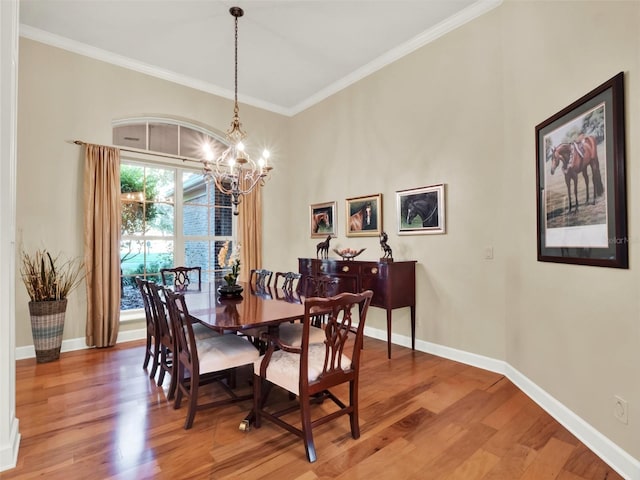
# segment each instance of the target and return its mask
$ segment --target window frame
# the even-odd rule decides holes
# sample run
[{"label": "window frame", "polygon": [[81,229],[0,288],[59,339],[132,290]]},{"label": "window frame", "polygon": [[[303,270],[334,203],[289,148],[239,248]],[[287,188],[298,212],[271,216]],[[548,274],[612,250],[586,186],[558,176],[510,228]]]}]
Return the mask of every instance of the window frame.
[{"label": "window frame", "polygon": [[[216,229],[213,229],[211,235],[184,235],[184,223],[183,172],[202,173],[202,169],[197,165],[198,159],[193,159],[193,164],[184,161],[186,157],[168,153],[145,150],[128,150],[126,146],[121,145],[121,165],[132,165],[144,167],[172,169],[174,181],[174,232],[172,237],[152,237],[165,240],[173,240],[173,259],[174,265],[184,265],[185,259],[185,247],[187,242],[209,242],[213,243],[229,241],[236,245],[238,238],[238,221],[235,215],[231,214],[231,235],[216,235]],[[146,124],[146,132],[145,145],[148,149],[149,141],[149,124],[164,123],[192,129],[223,143],[220,139],[220,135],[198,126],[182,121],[153,117],[118,120],[112,124],[113,129],[128,125]],[[120,310],[120,323],[144,318],[144,308]],[[211,259],[213,267],[209,271],[215,274],[220,271],[216,266],[215,259]],[[178,128],[178,139],[180,139],[181,128]],[[231,206],[222,206],[233,210]],[[211,188],[216,189],[213,184]],[[179,152],[183,149],[179,148]]]}]

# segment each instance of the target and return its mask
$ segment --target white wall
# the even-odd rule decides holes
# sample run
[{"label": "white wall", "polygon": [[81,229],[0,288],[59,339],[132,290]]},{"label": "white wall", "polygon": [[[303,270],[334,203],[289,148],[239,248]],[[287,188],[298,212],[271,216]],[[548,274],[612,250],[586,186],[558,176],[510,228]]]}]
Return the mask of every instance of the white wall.
[{"label": "white wall", "polygon": [[[637,229],[640,150],[637,143],[640,58],[639,46],[640,2],[517,2],[506,2],[500,10],[504,67],[502,75],[504,87],[504,154],[503,158],[504,214],[511,224],[509,241],[505,246],[505,300],[507,319],[507,360],[529,378],[636,457],[640,458],[640,254]],[[627,202],[630,266],[628,270],[536,262],[534,126],[547,118],[621,71],[625,72]],[[629,402],[629,425],[622,424],[613,417],[613,395],[620,395]]]},{"label": "white wall", "polygon": [[[509,2],[294,117],[291,128],[291,167],[298,181],[287,194],[268,196],[267,211],[278,209],[277,203],[293,200],[287,218],[278,218],[265,227],[269,257],[277,267],[294,267],[291,256],[314,256],[316,241],[301,233],[307,227],[308,204],[337,200],[340,232],[331,245],[367,249],[360,258],[377,260],[381,255],[377,238],[346,238],[343,202],[347,197],[383,193],[384,226],[397,259],[418,259],[417,338],[422,341],[503,361],[636,458],[640,457],[640,338],[638,234],[634,233],[638,211],[638,147],[633,134],[637,121],[640,2]],[[625,70],[628,208],[631,264],[628,270],[536,262],[535,126],[619,72]],[[443,182],[447,185],[447,234],[438,236],[397,236],[395,191]],[[629,425],[622,424],[613,417],[614,395],[620,395],[629,403]],[[408,313],[394,313],[394,332],[409,335]],[[384,330],[384,312],[373,308],[368,325]],[[276,233],[285,232],[288,249],[276,249]],[[484,260],[484,247],[494,247],[494,260]]]}]

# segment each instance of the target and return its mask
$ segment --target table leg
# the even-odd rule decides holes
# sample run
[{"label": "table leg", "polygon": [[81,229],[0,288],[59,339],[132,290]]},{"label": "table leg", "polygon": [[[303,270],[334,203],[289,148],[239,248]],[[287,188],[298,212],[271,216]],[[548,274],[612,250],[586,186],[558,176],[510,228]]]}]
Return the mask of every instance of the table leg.
[{"label": "table leg", "polygon": [[391,359],[391,342],[392,322],[391,324],[392,316],[392,311],[391,309],[387,309],[387,337],[388,355],[388,359]]},{"label": "table leg", "polygon": [[411,305],[410,307],[411,317],[411,340],[412,350],[415,350],[415,332],[416,328],[415,311],[415,305]]}]

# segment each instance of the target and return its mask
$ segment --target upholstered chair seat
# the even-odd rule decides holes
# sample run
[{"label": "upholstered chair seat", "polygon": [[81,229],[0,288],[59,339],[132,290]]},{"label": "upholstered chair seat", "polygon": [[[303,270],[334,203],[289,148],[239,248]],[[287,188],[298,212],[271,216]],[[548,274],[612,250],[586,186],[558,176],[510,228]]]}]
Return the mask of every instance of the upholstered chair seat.
[{"label": "upholstered chair seat", "polygon": [[[292,393],[299,396],[300,368],[300,354],[287,352],[283,350],[279,350],[274,352],[270,359],[266,374],[265,379],[270,382],[278,385]],[[309,383],[315,382],[323,370],[325,359],[325,346],[321,344],[309,345],[308,362],[308,379]],[[352,361],[347,355],[342,355],[340,366],[346,372],[350,371]],[[254,371],[259,372],[262,358],[260,358],[254,362]]]}]

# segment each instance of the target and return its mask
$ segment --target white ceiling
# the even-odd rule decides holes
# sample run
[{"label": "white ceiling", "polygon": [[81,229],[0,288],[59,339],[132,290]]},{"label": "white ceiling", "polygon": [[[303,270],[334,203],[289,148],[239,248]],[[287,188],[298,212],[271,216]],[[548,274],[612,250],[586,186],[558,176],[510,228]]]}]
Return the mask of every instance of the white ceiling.
[{"label": "white ceiling", "polygon": [[240,6],[246,12],[239,20],[238,85],[239,101],[286,115],[297,113],[500,4],[500,0],[234,0],[20,0],[20,32],[22,36],[232,99],[234,82],[234,19],[228,11],[231,6]]}]

